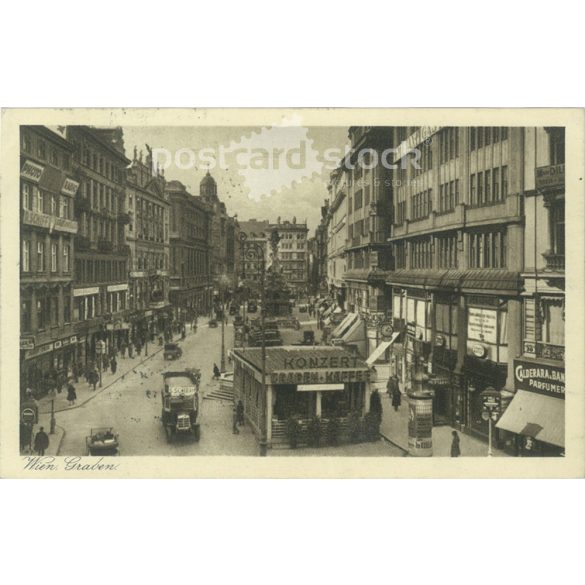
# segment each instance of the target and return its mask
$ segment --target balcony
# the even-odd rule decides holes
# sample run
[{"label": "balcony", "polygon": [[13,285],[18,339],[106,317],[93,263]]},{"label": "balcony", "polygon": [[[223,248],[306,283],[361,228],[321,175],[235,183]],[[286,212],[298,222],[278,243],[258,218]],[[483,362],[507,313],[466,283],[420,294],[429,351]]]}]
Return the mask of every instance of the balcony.
[{"label": "balcony", "polygon": [[539,358],[547,359],[564,362],[565,358],[565,347],[542,342],[536,342],[536,357]]},{"label": "balcony", "polygon": [[554,272],[565,272],[565,258],[564,254],[556,254],[547,252],[542,254],[546,262],[546,270]]}]

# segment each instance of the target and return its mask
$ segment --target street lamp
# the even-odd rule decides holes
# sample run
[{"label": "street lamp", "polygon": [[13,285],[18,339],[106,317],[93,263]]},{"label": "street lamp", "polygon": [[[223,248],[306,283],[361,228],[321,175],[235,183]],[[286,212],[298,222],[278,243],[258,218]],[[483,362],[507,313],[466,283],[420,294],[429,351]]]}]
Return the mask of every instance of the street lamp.
[{"label": "street lamp", "polygon": [[[244,260],[258,261],[260,268],[260,321],[261,343],[261,380],[262,394],[264,401],[266,398],[266,379],[265,375],[266,369],[265,320],[265,273],[266,269],[265,262],[265,253],[264,248],[260,242],[246,242],[247,236],[244,232],[240,232],[240,244],[242,248],[241,256]],[[261,437],[259,442],[260,456],[267,456],[267,426],[266,416],[262,416],[260,422]],[[245,280],[245,268],[243,269],[242,275]],[[244,261],[243,266],[245,267]]]}]

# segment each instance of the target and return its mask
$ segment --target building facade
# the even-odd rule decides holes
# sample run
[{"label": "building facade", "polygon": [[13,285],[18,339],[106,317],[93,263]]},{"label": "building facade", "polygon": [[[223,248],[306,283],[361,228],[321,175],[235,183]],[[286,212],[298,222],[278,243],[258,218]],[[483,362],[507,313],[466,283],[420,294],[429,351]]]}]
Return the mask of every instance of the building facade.
[{"label": "building facade", "polygon": [[74,148],[73,168],[76,179],[80,184],[75,203],[75,215],[79,228],[75,243],[73,320],[78,341],[78,360],[81,365],[96,360],[96,341],[101,340],[105,342],[107,351],[128,341],[130,325],[127,318],[129,310],[128,287],[129,249],[125,240],[125,228],[127,221],[125,206],[126,168],[130,162],[124,153],[122,128],[102,129],[84,126],[71,126],[66,128],[66,136]]},{"label": "building facade", "polygon": [[[564,451],[565,339],[565,128],[548,128],[525,128],[523,137],[524,151],[524,249],[521,304],[521,355],[508,355],[514,366],[514,397],[497,426],[515,434],[517,453],[524,455],[558,455]],[[536,420],[533,414],[529,421],[524,412],[540,412],[541,420]]]},{"label": "building facade", "polygon": [[74,326],[74,259],[75,242],[78,226],[74,213],[74,201],[80,184],[73,176],[73,147],[60,133],[41,126],[22,126],[20,133],[20,198],[21,220],[20,305],[21,393],[30,388],[37,397],[46,393],[58,377],[65,378],[76,358],[78,340]]},{"label": "building facade", "polygon": [[347,210],[348,174],[339,167],[331,173],[328,188],[331,203],[328,210],[327,224],[327,263],[326,274],[329,291],[340,307],[346,310],[346,285],[345,281],[346,263],[345,250],[347,237]]},{"label": "building facade", "polygon": [[151,336],[166,330],[169,326],[170,288],[169,272],[170,258],[170,209],[169,194],[165,189],[166,182],[160,170],[153,169],[151,150],[147,147],[148,153],[144,161],[135,148],[132,161],[127,171],[126,216],[126,240],[130,250],[129,277],[129,308],[132,312],[131,320],[137,323],[140,328]]},{"label": "building facade", "polygon": [[191,195],[180,181],[170,181],[165,185],[170,204],[170,298],[174,319],[179,321],[192,320],[195,314],[202,315],[209,314],[212,308],[213,284],[211,266],[213,256],[211,250],[211,226],[212,220],[210,207],[200,198]]},{"label": "building facade", "polygon": [[385,274],[392,268],[391,248],[387,240],[389,235],[392,216],[392,188],[390,170],[378,162],[384,151],[392,145],[392,131],[387,127],[352,127],[349,131],[351,150],[343,163],[344,170],[347,174],[347,184],[348,188],[347,207],[346,271],[344,276],[350,312],[358,312],[368,318],[383,314],[390,309],[390,298],[384,287]]},{"label": "building facade", "polygon": [[270,224],[271,231],[277,231],[280,239],[278,243],[277,258],[283,275],[292,293],[297,296],[301,296],[307,294],[308,284],[308,228],[306,223],[297,223],[295,216],[291,221],[278,219],[276,224]]},{"label": "building facade", "polygon": [[[270,248],[269,247],[271,227],[269,221],[265,220],[261,220],[251,219],[251,220],[239,222],[240,233],[244,233],[246,237],[240,252],[240,271],[245,284],[251,292],[259,293],[259,288],[262,276],[263,262],[265,268],[268,264]],[[257,250],[261,250],[261,255],[259,259]]]},{"label": "building facade", "polygon": [[[435,424],[447,423],[483,438],[488,435],[488,423],[482,415],[481,391],[491,387],[502,391],[505,404],[513,394],[513,360],[521,352],[521,273],[523,264],[524,130],[520,128],[404,128],[394,128],[397,146],[393,222],[391,239],[396,269],[386,278],[392,294],[394,324],[405,331],[402,343],[394,345],[393,366],[406,390],[416,389],[416,380],[428,379],[433,391]],[[413,164],[412,149],[418,149],[418,164]]]},{"label": "building facade", "polygon": [[239,241],[239,235],[240,231],[237,219],[227,213],[225,203],[220,200],[215,180],[208,171],[200,183],[200,197],[208,205],[212,212],[210,239],[212,255],[212,261],[211,265],[216,294],[218,294],[220,288],[226,285],[233,288],[237,285],[238,278],[240,270],[239,265],[239,256],[240,252]]}]

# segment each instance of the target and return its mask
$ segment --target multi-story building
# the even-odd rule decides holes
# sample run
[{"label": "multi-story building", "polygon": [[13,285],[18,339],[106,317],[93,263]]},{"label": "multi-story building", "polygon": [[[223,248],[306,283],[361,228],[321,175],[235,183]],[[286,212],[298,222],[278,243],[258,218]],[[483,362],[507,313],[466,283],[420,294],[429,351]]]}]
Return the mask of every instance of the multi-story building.
[{"label": "multi-story building", "polygon": [[391,290],[394,324],[406,330],[402,343],[393,345],[392,368],[407,389],[414,388],[428,375],[434,392],[434,423],[447,423],[482,437],[488,437],[488,422],[483,418],[481,392],[489,387],[504,391],[504,400],[509,399],[514,389],[513,359],[521,352],[521,274],[523,263],[523,224],[525,132],[522,128],[489,127],[473,128],[436,127],[394,128],[397,148],[393,210],[392,241],[395,269],[386,279]]},{"label": "multi-story building", "polygon": [[[240,232],[247,235],[240,253],[240,272],[245,278],[246,286],[252,290],[257,289],[261,280],[262,268],[262,262],[266,268],[269,258],[269,254],[270,250],[269,246],[271,229],[269,221],[265,220],[259,221],[255,219],[239,222]],[[262,251],[261,258],[258,257],[258,250]]]},{"label": "multi-story building", "polygon": [[283,275],[292,293],[298,296],[306,294],[308,286],[308,249],[307,244],[308,228],[306,223],[297,223],[295,216],[291,221],[278,219],[276,224],[270,224],[271,231],[277,231],[280,239],[278,244],[277,257]]},{"label": "multi-story building", "polygon": [[65,375],[76,358],[77,339],[73,324],[73,276],[74,238],[79,226],[74,218],[74,199],[80,184],[73,177],[73,147],[60,133],[41,126],[22,126],[20,132],[20,156],[21,249],[20,276],[21,329],[20,333],[21,365],[21,392],[30,387],[38,397],[48,391],[51,376]]},{"label": "multi-story building", "polygon": [[339,167],[331,173],[328,188],[331,203],[328,210],[327,227],[327,263],[326,274],[329,291],[340,307],[345,309],[346,293],[346,284],[344,279],[346,268],[345,250],[347,237],[347,208],[348,174]]},{"label": "multi-story building", "polygon": [[133,159],[127,171],[126,213],[127,211],[126,240],[130,250],[129,283],[130,287],[129,302],[132,318],[143,331],[153,335],[165,330],[168,326],[169,308],[169,275],[170,253],[169,219],[170,211],[169,193],[165,191],[165,180],[161,170],[153,169],[151,150],[147,145],[148,153],[144,161],[141,153],[134,149]]},{"label": "multi-story building", "polygon": [[524,253],[522,275],[522,340],[521,355],[509,352],[508,358],[514,365],[514,397],[498,426],[517,435],[516,447],[521,454],[555,455],[564,450],[565,338],[565,128],[548,127],[544,128],[525,128],[523,132],[524,164],[523,182],[524,204]]},{"label": "multi-story building", "polygon": [[315,236],[309,241],[309,266],[308,270],[309,280],[309,293],[313,295],[325,295],[328,293],[327,282],[327,250],[329,211],[329,201],[327,198],[324,204],[321,208],[321,220],[315,231]]},{"label": "multi-story building", "polygon": [[236,219],[227,213],[225,204],[219,199],[216,182],[208,170],[200,183],[200,196],[210,208],[212,212],[211,237],[212,263],[212,272],[216,295],[220,288],[227,284],[231,287],[236,287],[239,274],[239,255],[240,251],[239,240],[239,225]]},{"label": "multi-story building", "polygon": [[392,203],[392,188],[390,171],[379,162],[383,152],[392,145],[392,133],[388,127],[353,127],[348,131],[352,147],[343,164],[345,171],[348,175],[346,260],[347,268],[344,277],[350,310],[365,314],[385,313],[390,307],[390,299],[384,288],[384,279],[387,271],[392,268],[391,248],[387,241],[390,231]]},{"label": "multi-story building", "polygon": [[193,318],[195,314],[201,315],[208,314],[212,307],[213,284],[211,269],[212,256],[211,245],[211,228],[212,216],[210,208],[201,198],[191,195],[183,184],[174,180],[166,183],[166,191],[170,204],[170,299],[173,309],[174,318],[180,321]]},{"label": "multi-story building", "polygon": [[122,128],[102,129],[84,126],[71,126],[66,128],[66,136],[74,148],[73,168],[76,179],[80,184],[75,203],[75,214],[79,227],[75,245],[73,320],[78,341],[80,364],[96,359],[96,341],[105,340],[107,350],[128,340],[130,325],[128,321],[128,273],[129,249],[125,241],[125,228],[128,219],[125,210],[126,168],[130,162],[124,153]]}]

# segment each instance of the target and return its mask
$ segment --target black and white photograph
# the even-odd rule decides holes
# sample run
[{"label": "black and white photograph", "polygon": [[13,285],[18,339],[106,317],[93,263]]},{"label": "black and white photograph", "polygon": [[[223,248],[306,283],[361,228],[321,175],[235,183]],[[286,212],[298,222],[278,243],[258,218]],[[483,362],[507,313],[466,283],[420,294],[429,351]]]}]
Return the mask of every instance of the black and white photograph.
[{"label": "black and white photograph", "polygon": [[558,458],[566,457],[565,345],[567,323],[565,274],[566,130],[565,125],[319,125],[303,123],[300,112],[284,111],[272,125],[182,125],[18,124],[19,232],[19,296],[18,447],[24,471],[50,471],[57,457],[72,471],[114,469],[127,457],[410,458]]}]

